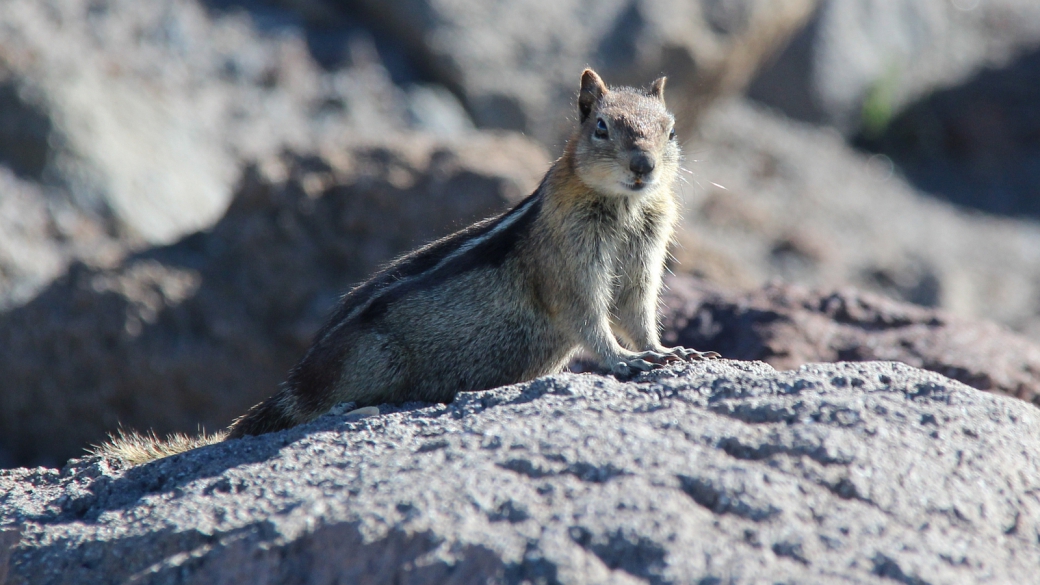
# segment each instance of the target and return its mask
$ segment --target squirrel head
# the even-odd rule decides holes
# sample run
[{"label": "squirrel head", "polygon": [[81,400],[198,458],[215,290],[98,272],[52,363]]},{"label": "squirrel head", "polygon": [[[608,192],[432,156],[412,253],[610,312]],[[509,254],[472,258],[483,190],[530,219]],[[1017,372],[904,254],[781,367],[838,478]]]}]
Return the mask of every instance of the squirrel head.
[{"label": "squirrel head", "polygon": [[674,130],[674,117],[666,108],[663,95],[666,78],[662,77],[652,82],[647,90],[625,87],[607,88],[600,76],[589,68],[582,73],[578,104],[581,125],[573,140],[575,172],[584,183],[600,193],[622,196],[639,196],[662,188],[670,189],[678,170],[681,154]]}]

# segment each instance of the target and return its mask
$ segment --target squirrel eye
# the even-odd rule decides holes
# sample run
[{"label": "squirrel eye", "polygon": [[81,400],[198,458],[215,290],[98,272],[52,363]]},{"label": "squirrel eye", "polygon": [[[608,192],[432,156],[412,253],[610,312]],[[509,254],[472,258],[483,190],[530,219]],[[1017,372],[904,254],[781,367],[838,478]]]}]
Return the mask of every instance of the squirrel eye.
[{"label": "squirrel eye", "polygon": [[676,138],[676,133],[674,129],[674,128],[670,130],[669,136],[669,140],[675,140]]},{"label": "squirrel eye", "polygon": [[599,118],[596,125],[595,136],[599,138],[608,138],[608,130],[607,126],[605,122],[602,118]]}]

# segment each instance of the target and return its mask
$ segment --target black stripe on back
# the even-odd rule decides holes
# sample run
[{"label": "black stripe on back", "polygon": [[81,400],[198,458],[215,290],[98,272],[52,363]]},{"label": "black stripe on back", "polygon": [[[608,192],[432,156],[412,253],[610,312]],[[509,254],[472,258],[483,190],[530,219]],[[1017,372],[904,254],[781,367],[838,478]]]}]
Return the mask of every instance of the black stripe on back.
[{"label": "black stripe on back", "polygon": [[[369,322],[383,314],[391,303],[413,292],[430,288],[472,270],[487,266],[501,266],[515,248],[517,244],[529,231],[539,213],[542,203],[540,197],[513,224],[443,265],[420,278],[398,286],[375,299],[359,316],[360,322]],[[515,214],[517,210],[532,198],[538,197],[537,192],[510,212],[495,220],[489,227],[467,237],[464,231],[457,234],[463,237],[451,247],[450,253],[439,256],[438,262],[449,254],[455,252],[468,240],[481,237]],[[430,265],[435,267],[436,261]]]},{"label": "black stripe on back", "polygon": [[319,342],[338,324],[345,320],[354,310],[366,302],[380,290],[398,281],[416,276],[432,268],[472,238],[479,238],[513,215],[531,199],[539,196],[540,188],[530,196],[519,203],[510,210],[495,218],[490,218],[471,225],[457,232],[430,243],[393,261],[368,280],[344,295],[335,311],[318,332],[315,339]]}]

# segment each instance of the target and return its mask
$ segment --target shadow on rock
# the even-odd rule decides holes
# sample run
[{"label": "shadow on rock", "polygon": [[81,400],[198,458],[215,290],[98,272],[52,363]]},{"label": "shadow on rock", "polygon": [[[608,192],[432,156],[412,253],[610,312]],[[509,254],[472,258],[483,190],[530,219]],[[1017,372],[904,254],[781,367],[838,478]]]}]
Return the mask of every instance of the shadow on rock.
[{"label": "shadow on rock", "polygon": [[880,134],[862,133],[856,140],[858,146],[889,156],[915,186],[957,204],[987,212],[1015,216],[1040,217],[1040,198],[1035,197],[1040,190],[1040,49],[1020,56],[1006,67],[982,71],[967,82],[952,88],[937,91],[914,104],[890,121]]},{"label": "shadow on rock", "polygon": [[[119,573],[154,583],[181,582],[184,575],[190,574],[192,583],[234,582],[239,583],[294,583],[304,574],[308,583],[345,583],[354,582],[389,583],[393,582],[454,584],[483,583],[485,579],[512,577],[508,582],[519,582],[524,578],[548,578],[547,582],[555,582],[555,568],[523,562],[506,564],[496,551],[477,545],[454,547],[451,551],[454,561],[423,559],[442,546],[443,540],[430,531],[414,532],[398,529],[374,539],[363,534],[359,522],[341,522],[321,526],[288,542],[270,522],[262,521],[224,532],[206,533],[196,530],[177,533],[170,530],[108,542],[88,542],[77,547],[83,556],[96,560],[86,563],[67,563],[67,542],[56,543],[53,556],[46,550],[40,554],[55,559],[42,583],[92,582],[99,573],[104,574],[113,562],[119,563]],[[108,553],[114,545],[135,553],[114,560]]]}]

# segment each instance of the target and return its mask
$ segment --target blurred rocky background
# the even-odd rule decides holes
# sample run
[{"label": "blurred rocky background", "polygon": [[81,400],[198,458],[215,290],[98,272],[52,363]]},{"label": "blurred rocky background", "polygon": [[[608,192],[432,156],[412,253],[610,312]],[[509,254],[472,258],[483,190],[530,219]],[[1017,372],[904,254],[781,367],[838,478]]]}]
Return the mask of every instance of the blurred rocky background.
[{"label": "blurred rocky background", "polygon": [[421,0],[8,0],[0,4],[0,465],[59,464],[120,426],[164,432],[219,428],[274,391],[339,296],[391,257],[516,202],[536,185],[576,120],[573,100],[581,68],[591,64],[612,84],[637,84],[668,74],[667,101],[680,118],[687,170],[680,188],[687,209],[665,306],[668,338],[742,359],[763,359],[780,368],[811,361],[897,359],[976,386],[1040,403],[1040,111],[1040,5],[1033,0],[531,0],[501,3]]}]

